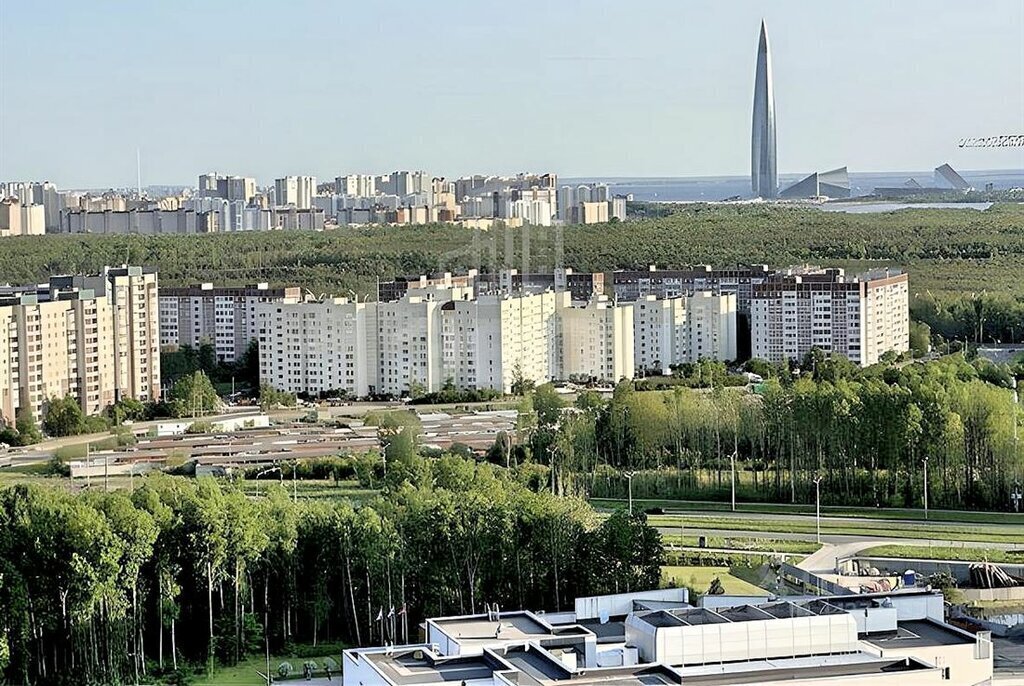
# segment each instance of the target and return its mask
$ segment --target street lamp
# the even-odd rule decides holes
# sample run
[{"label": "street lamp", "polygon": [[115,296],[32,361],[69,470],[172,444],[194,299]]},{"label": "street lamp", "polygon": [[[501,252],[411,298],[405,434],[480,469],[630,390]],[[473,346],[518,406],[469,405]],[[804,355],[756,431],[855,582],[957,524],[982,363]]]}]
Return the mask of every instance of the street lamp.
[{"label": "street lamp", "polygon": [[259,494],[258,481],[261,476],[275,472],[281,473],[280,467],[277,466],[260,471],[256,474],[253,481],[257,481],[256,486],[256,492],[257,498]]},{"label": "street lamp", "polygon": [[624,476],[626,477],[628,485],[628,511],[630,516],[632,516],[633,512],[632,485],[632,479],[636,472],[624,472]]},{"label": "street lamp", "polygon": [[731,468],[731,509],[734,513],[736,510],[736,467],[735,463],[737,456],[737,452],[735,449],[730,456]]},{"label": "street lamp", "polygon": [[1011,493],[1011,499],[1013,502],[1015,512],[1019,512],[1022,499],[1024,496],[1021,489],[1021,483],[1019,480],[1015,482],[1014,489]]},{"label": "street lamp", "polygon": [[929,457],[925,456],[923,460],[923,490],[924,512],[924,519],[927,521],[929,517],[928,510],[928,467]]},{"label": "street lamp", "polygon": [[819,545],[821,542],[820,497],[820,484],[822,480],[822,476],[818,476],[814,479],[816,499],[816,541]]}]

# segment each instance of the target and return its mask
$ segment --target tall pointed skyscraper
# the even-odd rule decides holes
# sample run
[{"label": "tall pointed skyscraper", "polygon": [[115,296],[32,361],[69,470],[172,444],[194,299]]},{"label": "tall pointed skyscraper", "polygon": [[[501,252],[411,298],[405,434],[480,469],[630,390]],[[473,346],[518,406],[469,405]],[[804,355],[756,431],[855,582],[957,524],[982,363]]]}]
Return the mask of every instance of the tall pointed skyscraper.
[{"label": "tall pointed skyscraper", "polygon": [[777,198],[778,187],[774,96],[770,53],[765,24],[762,20],[757,57],[753,106],[751,161],[752,175],[752,191],[754,196],[769,199]]}]

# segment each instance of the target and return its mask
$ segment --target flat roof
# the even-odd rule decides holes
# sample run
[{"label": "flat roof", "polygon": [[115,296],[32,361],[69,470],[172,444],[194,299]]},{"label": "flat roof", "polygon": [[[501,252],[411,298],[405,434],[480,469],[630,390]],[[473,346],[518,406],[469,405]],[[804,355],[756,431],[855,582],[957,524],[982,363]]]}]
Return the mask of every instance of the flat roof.
[{"label": "flat roof", "polygon": [[[799,658],[791,660],[778,660],[708,666],[690,669],[680,669],[683,684],[699,684],[710,686],[759,683],[765,681],[798,681],[804,679],[818,680],[831,677],[839,678],[936,669],[916,658],[881,659],[862,653],[818,658]],[[709,673],[708,669],[721,669],[719,673]]]},{"label": "flat roof", "polygon": [[384,652],[363,653],[364,657],[369,660],[380,673],[394,685],[450,682],[463,683],[468,680],[489,679],[494,671],[508,669],[505,665],[486,654],[463,657],[435,658],[424,648],[412,648],[389,655]]},{"label": "flat roof", "polygon": [[613,684],[627,686],[654,686],[664,684],[681,684],[679,676],[671,669],[659,664],[645,664],[626,667],[595,668],[572,671],[549,656],[530,646],[509,650],[504,654],[503,658],[517,670],[518,684],[522,686],[550,686],[556,684],[565,684],[573,686],[587,686],[593,684]]},{"label": "flat roof", "polygon": [[581,636],[590,634],[585,628],[577,625],[563,625],[552,627],[538,620],[530,614],[525,612],[500,613],[500,620],[489,619],[487,615],[478,615],[430,620],[433,624],[439,628],[453,640],[464,646],[476,646],[489,645],[499,641],[516,641],[539,640],[554,637]]},{"label": "flat roof", "polygon": [[898,621],[896,631],[871,633],[862,636],[862,640],[886,649],[903,648],[914,648],[932,646],[942,646],[972,644],[976,641],[974,636],[959,631],[954,628],[941,625],[928,620]]}]

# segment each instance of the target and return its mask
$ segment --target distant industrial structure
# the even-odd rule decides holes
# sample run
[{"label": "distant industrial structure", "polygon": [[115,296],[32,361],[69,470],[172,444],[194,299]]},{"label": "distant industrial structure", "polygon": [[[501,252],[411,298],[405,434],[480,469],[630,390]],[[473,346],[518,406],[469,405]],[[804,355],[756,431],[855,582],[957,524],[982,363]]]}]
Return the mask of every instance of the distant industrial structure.
[{"label": "distant industrial structure", "polygon": [[909,178],[902,186],[894,187],[876,187],[873,192],[874,195],[882,196],[921,195],[953,191],[968,192],[974,190],[970,184],[946,162],[934,169],[934,176],[933,185],[928,186],[922,185],[916,178]]},{"label": "distant industrial structure", "polygon": [[831,198],[849,198],[851,194],[851,187],[846,166],[824,172],[815,172],[786,188],[779,193],[779,199],[807,199],[824,197]]}]

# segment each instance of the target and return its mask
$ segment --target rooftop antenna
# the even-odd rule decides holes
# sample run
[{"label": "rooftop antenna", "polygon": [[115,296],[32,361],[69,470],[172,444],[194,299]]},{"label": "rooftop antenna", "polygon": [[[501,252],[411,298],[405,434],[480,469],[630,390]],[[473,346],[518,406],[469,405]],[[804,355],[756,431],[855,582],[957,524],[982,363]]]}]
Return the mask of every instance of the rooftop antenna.
[{"label": "rooftop antenna", "polygon": [[137,193],[140,199],[142,195],[141,190],[141,150],[137,146]]}]

